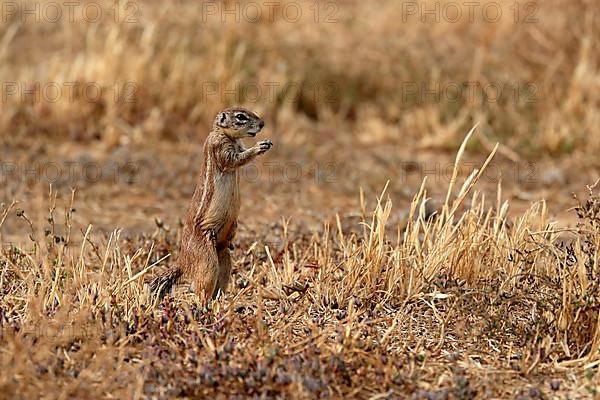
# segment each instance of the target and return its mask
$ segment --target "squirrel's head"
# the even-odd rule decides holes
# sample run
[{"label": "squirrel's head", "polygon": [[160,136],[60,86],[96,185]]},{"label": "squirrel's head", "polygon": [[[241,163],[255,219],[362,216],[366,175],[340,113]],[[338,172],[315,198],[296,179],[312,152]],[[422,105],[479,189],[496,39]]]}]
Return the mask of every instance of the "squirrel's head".
[{"label": "squirrel's head", "polygon": [[233,139],[237,139],[245,137],[253,137],[262,130],[265,124],[263,120],[259,116],[252,112],[243,108],[229,108],[223,110],[217,114],[213,125],[213,129],[217,129]]}]

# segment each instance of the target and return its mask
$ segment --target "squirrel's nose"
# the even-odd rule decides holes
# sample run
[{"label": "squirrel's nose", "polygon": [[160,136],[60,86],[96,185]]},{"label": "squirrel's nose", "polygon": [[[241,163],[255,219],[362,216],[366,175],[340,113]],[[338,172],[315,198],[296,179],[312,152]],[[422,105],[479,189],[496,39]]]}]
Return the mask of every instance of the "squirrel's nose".
[{"label": "squirrel's nose", "polygon": [[265,124],[264,121],[261,120],[259,123],[259,127],[262,129],[263,128]]}]

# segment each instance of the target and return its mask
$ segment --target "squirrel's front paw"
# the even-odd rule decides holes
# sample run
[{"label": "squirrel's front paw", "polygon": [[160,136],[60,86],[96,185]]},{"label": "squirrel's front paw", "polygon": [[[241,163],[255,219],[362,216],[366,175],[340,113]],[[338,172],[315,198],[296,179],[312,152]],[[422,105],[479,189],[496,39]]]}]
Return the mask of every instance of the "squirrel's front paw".
[{"label": "squirrel's front paw", "polygon": [[257,146],[258,150],[258,154],[262,154],[272,148],[273,144],[271,140],[265,140],[258,142],[256,146]]}]

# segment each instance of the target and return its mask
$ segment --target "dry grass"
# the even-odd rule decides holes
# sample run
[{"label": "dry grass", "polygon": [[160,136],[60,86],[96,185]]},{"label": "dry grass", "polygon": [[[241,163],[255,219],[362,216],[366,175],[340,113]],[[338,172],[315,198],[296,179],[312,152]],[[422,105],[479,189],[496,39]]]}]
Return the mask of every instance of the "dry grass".
[{"label": "dry grass", "polygon": [[[532,397],[552,392],[582,396],[599,390],[594,378],[600,358],[599,286],[600,200],[591,190],[588,198],[575,209],[580,221],[568,245],[557,240],[560,233],[549,220],[544,203],[535,204],[523,216],[507,219],[507,205],[500,196],[491,208],[480,194],[471,193],[485,164],[462,184],[455,197],[450,184],[446,201],[437,215],[425,218],[424,185],[414,199],[405,230],[387,224],[393,207],[384,190],[373,210],[360,209],[361,223],[343,230],[340,214],[335,226],[326,226],[309,236],[290,237],[286,221],[278,225],[278,241],[266,245],[259,237],[243,244],[237,255],[235,285],[228,295],[204,310],[185,288],[157,305],[144,284],[144,274],[176,252],[178,235],[158,227],[154,234],[123,241],[118,230],[106,238],[97,238],[89,226],[79,249],[69,245],[73,204],[65,207],[65,237],[61,240],[54,235],[57,214],[52,203],[46,237],[31,235],[33,250],[3,249],[0,305],[3,349],[0,355],[3,368],[0,378],[1,391],[28,397],[43,392],[66,397],[98,396],[147,396],[252,395],[298,397],[331,396],[392,397],[410,393],[417,398],[512,397],[521,393]],[[457,212],[468,197],[471,203],[465,212]],[[2,221],[11,213],[11,206],[4,209]],[[461,159],[468,135],[456,158]],[[26,213],[17,212],[16,217],[27,219]]]},{"label": "dry grass", "polygon": [[[2,173],[0,200],[0,397],[45,398],[147,397],[270,398],[591,398],[600,391],[600,198],[596,186],[584,187],[598,178],[600,142],[600,50],[596,25],[600,10],[596,1],[538,1],[537,23],[514,23],[509,1],[501,1],[506,18],[487,24],[478,13],[474,22],[420,22],[417,15],[404,21],[397,0],[381,0],[377,5],[356,1],[338,2],[337,23],[315,23],[306,2],[302,20],[292,24],[281,17],[252,23],[210,16],[203,23],[201,2],[179,1],[140,3],[136,23],[114,22],[108,13],[95,25],[79,17],[74,21],[21,23],[19,13],[0,24],[0,78],[3,83],[98,83],[105,92],[92,102],[80,90],[55,102],[23,100],[20,93],[3,99],[0,121],[2,159],[30,167],[36,163],[96,161],[106,174],[100,181],[63,178],[50,187],[39,178]],[[231,289],[205,309],[184,284],[160,303],[147,291],[146,278],[176,261],[181,233],[180,220],[191,195],[202,138],[217,108],[235,102],[264,114],[275,147],[265,161],[277,163],[275,175],[242,184],[244,199]],[[407,83],[438,85],[476,81],[510,87],[535,84],[537,101],[435,100],[403,91]],[[280,83],[274,94],[252,101],[242,95],[206,94],[207,83],[230,88]],[[444,166],[478,160],[474,173],[452,168],[449,180],[411,175],[406,164],[413,163],[427,172],[432,160]],[[507,161],[537,160],[536,183],[527,184],[505,173]],[[110,180],[110,160],[136,167],[138,181]],[[302,178],[294,182],[281,176],[288,162],[302,168]],[[303,95],[287,101],[281,87],[290,82],[301,86]],[[502,179],[491,182],[484,173],[492,167],[503,169]],[[134,84],[136,103],[124,102],[126,83]],[[544,165],[556,169],[546,184]],[[553,213],[569,209],[567,219],[558,220]],[[332,163],[335,180],[328,181],[327,163]],[[573,200],[569,189],[583,193]],[[114,83],[121,91],[115,101]],[[113,2],[100,2],[106,11]]]},{"label": "dry grass", "polygon": [[[520,2],[518,18],[512,1],[501,1],[502,17],[497,23],[488,23],[481,13],[488,1],[479,2],[472,22],[467,16],[452,24],[442,17],[421,22],[420,15],[410,16],[395,0],[383,0],[376,7],[366,2],[341,1],[336,11],[321,3],[318,24],[308,2],[300,2],[303,18],[293,23],[282,16],[287,1],[279,2],[270,19],[263,3],[264,17],[256,22],[209,14],[201,2],[166,1],[159,4],[139,4],[136,10],[123,8],[117,23],[109,1],[103,2],[103,19],[93,24],[81,17],[81,6],[77,9],[72,23],[65,16],[58,23],[36,22],[18,12],[7,16],[0,28],[0,75],[2,81],[28,85],[58,83],[64,92],[57,102],[42,101],[32,104],[32,96],[22,99],[23,90],[8,96],[0,125],[5,130],[27,134],[69,135],[75,139],[101,137],[110,145],[159,137],[175,137],[181,140],[194,136],[197,124],[207,124],[223,103],[245,103],[263,112],[274,125],[286,126],[292,118],[299,132],[298,119],[304,117],[313,132],[316,123],[363,134],[370,132],[363,140],[373,142],[413,141],[422,146],[446,147],[456,145],[474,121],[481,121],[483,134],[502,139],[503,143],[530,157],[543,150],[562,155],[582,148],[586,154],[597,154],[600,142],[591,130],[600,124],[599,40],[595,25],[600,9],[596,1],[553,0],[549,2]],[[472,99],[465,88],[459,101],[450,100],[454,92],[446,84],[497,84],[503,94],[497,102],[484,98],[482,90],[474,89]],[[104,89],[101,97],[82,94],[84,84],[95,83]],[[303,89],[300,96],[284,92],[290,82]],[[444,9],[450,2],[427,2],[422,7]],[[238,5],[241,10],[246,2],[219,3],[219,10]],[[65,82],[80,83],[71,99]],[[252,85],[259,85],[263,94],[254,102]],[[211,94],[206,85],[219,85],[218,94]],[[439,98],[427,93],[439,87]],[[426,85],[415,94],[412,85]]]}]

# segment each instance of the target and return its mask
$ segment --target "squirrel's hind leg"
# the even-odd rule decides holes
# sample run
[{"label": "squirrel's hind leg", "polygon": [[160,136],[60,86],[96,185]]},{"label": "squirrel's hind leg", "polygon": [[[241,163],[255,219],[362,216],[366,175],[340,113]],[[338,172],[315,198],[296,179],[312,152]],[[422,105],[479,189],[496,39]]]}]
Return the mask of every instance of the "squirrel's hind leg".
[{"label": "squirrel's hind leg", "polygon": [[213,236],[209,235],[203,237],[196,250],[198,257],[198,263],[192,277],[194,292],[199,296],[202,303],[207,304],[213,296],[216,290],[219,277],[219,259],[217,253],[216,244]]},{"label": "squirrel's hind leg", "polygon": [[218,257],[219,269],[217,285],[213,294],[214,299],[217,295],[220,290],[223,294],[227,287],[230,280],[232,267],[232,263],[231,254],[229,248],[225,247],[226,248],[219,249],[217,255]]}]

